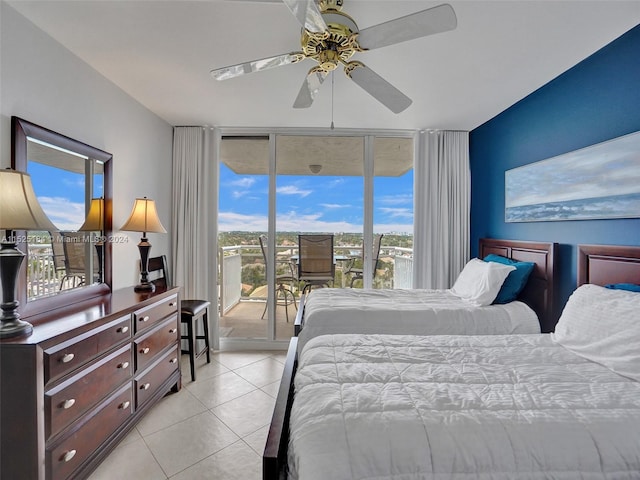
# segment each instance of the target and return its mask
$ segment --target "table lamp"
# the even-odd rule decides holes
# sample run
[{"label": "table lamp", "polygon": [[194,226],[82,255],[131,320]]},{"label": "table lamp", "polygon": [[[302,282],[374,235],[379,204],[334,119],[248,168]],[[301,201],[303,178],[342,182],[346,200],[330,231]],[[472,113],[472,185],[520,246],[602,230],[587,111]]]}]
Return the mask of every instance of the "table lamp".
[{"label": "table lamp", "polygon": [[[102,232],[104,228],[104,198],[92,198],[89,211],[83,224],[77,231]],[[103,243],[101,239],[95,242],[95,246],[98,259],[98,276],[100,283],[102,280],[103,248]]]},{"label": "table lamp", "polygon": [[141,241],[138,245],[141,258],[141,283],[134,287],[134,290],[138,292],[154,292],[155,286],[148,278],[148,262],[151,245],[146,237],[146,232],[163,233],[167,233],[158,217],[155,202],[145,197],[136,199],[130,216],[120,230],[127,231],[134,231],[143,232]]},{"label": "table lamp", "polygon": [[0,244],[0,277],[2,285],[2,297],[0,323],[0,339],[32,334],[33,328],[31,324],[19,318],[18,308],[19,303],[16,299],[16,280],[25,254],[17,249],[17,242],[13,230],[31,230],[56,231],[57,229],[48,218],[40,206],[33,189],[30,176],[26,173],[8,169],[0,171],[0,229],[5,229],[7,234]]}]

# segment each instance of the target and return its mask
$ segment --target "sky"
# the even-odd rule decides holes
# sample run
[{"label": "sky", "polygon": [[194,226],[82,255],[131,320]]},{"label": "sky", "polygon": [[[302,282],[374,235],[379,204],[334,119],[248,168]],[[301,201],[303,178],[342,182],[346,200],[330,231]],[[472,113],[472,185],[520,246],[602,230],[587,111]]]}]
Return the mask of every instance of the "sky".
[{"label": "sky", "polygon": [[[277,231],[306,232],[346,232],[360,233],[363,229],[363,177],[303,176],[279,176],[276,183],[277,194],[276,199],[277,220],[276,227]],[[222,163],[220,170],[219,231],[267,231],[268,205],[268,175],[237,175]],[[45,213],[60,230],[77,230],[84,221],[84,176],[61,170],[31,161],[28,166],[34,188]],[[401,177],[376,177],[374,181],[374,233],[413,233],[413,170]]]},{"label": "sky", "polygon": [[[55,226],[62,231],[75,231],[84,224],[85,216],[84,196],[85,192],[85,180],[84,175],[63,170],[33,161],[28,161],[28,172],[31,176],[32,183],[38,199],[44,211]],[[103,196],[101,184],[100,190],[95,192],[95,196]]]},{"label": "sky", "polygon": [[[363,178],[314,175],[300,176],[278,176],[276,183],[276,230],[296,232],[349,232],[360,233],[363,229]],[[222,163],[220,170],[219,231],[266,231],[268,214],[268,175],[237,175]],[[376,177],[374,181],[374,233],[413,233],[413,170],[401,177]]]}]

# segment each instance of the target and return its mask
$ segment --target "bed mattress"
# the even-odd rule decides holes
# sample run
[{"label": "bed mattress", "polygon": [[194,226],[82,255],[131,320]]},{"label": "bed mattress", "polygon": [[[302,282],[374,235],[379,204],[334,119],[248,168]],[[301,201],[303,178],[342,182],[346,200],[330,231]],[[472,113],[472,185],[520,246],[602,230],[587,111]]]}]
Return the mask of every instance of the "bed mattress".
[{"label": "bed mattress", "polygon": [[382,479],[640,479],[640,383],[616,374],[605,367],[575,355],[550,339],[549,335],[462,336],[332,335],[311,339],[300,355],[290,422],[289,478],[303,480]]},{"label": "bed mattress", "polygon": [[519,334],[540,333],[540,323],[534,311],[524,303],[517,301],[503,305],[475,306],[452,294],[449,290],[397,289],[366,290],[325,288],[312,291],[305,300],[303,326],[299,336],[300,349],[312,338],[325,334],[361,333],[366,334],[400,334],[423,335],[458,334],[480,335],[491,334]]}]

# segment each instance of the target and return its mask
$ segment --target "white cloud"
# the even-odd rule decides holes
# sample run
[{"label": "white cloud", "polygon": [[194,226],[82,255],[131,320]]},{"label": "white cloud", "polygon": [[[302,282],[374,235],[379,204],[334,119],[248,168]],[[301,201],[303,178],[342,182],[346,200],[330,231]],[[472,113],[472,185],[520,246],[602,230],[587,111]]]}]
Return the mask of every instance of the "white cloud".
[{"label": "white cloud", "polygon": [[277,187],[276,191],[278,194],[287,195],[298,195],[301,197],[305,197],[314,192],[311,190],[303,190],[298,187],[294,185],[289,185],[285,186]]},{"label": "white cloud", "polygon": [[227,183],[230,184],[228,185],[245,188],[249,188],[255,184],[256,180],[255,178],[249,177],[243,177],[236,180]]},{"label": "white cloud", "polygon": [[47,216],[59,230],[77,230],[84,223],[85,215],[84,203],[71,202],[70,199],[61,197],[51,197],[41,196],[38,200]]},{"label": "white cloud", "polygon": [[345,180],[342,178],[336,178],[328,183],[327,186],[329,188],[334,188],[341,185],[345,183]]},{"label": "white cloud", "polygon": [[346,204],[327,204],[323,203],[318,206],[320,206],[329,209],[352,208],[352,205]]},{"label": "white cloud", "polygon": [[397,208],[383,207],[378,209],[381,212],[390,216],[394,217],[413,218],[413,213],[411,209],[407,208]]},{"label": "white cloud", "polygon": [[[363,226],[345,221],[330,221],[322,220],[322,214],[312,214],[302,215],[292,211],[285,214],[279,214],[276,221],[276,231],[301,232],[362,232]],[[219,230],[224,232],[233,231],[266,231],[268,224],[267,215],[261,215],[257,214],[251,215],[239,214],[231,212],[220,212],[218,217],[219,223]],[[403,232],[409,234],[413,232],[413,224],[392,223],[376,223],[373,228],[375,233]]]},{"label": "white cloud", "polygon": [[375,199],[378,204],[393,205],[408,204],[412,204],[413,200],[413,194],[399,194],[397,195],[389,195],[377,197]]}]

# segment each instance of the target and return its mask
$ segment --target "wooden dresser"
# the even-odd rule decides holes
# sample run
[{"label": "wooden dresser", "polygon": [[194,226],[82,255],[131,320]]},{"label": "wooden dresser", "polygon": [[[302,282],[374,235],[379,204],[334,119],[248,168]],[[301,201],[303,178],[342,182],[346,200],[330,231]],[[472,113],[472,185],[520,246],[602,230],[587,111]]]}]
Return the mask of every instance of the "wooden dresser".
[{"label": "wooden dresser", "polygon": [[180,349],[179,288],[171,288],[150,293],[135,293],[132,287],[112,292],[108,295],[29,319],[34,325],[33,334],[28,337],[0,341],[0,478],[18,480],[84,478],[94,469],[129,431],[146,411],[171,390],[177,391],[181,388]]}]

